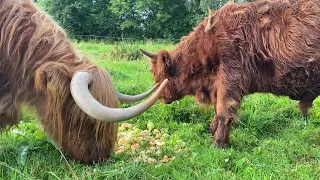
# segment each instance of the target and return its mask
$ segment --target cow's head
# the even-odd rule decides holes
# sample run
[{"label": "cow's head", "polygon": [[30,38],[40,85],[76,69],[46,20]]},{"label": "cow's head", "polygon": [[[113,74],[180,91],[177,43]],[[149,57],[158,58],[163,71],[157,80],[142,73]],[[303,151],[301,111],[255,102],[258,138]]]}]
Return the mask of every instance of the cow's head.
[{"label": "cow's head", "polygon": [[[140,49],[146,56],[150,57],[152,62],[151,71],[155,80],[157,83],[161,82],[165,79],[169,79],[168,86],[165,87],[162,99],[164,103],[170,103],[173,101],[180,99],[186,95],[196,95],[203,103],[211,99],[207,92],[213,91],[213,87],[209,87],[209,84],[213,84],[212,82],[216,78],[212,78],[217,72],[219,63],[218,52],[215,39],[216,37],[215,29],[214,14],[209,10],[209,17],[207,18],[201,23],[187,36],[183,38],[183,39],[176,49],[170,52],[166,50],[162,50],[156,53],[152,53],[145,50]],[[211,78],[208,78],[209,74]]]},{"label": "cow's head", "polygon": [[159,98],[167,81],[163,82],[152,96],[139,104],[128,108],[118,108],[118,101],[125,102],[135,102],[145,98],[154,91],[157,86],[142,94],[133,96],[123,94],[116,91],[109,73],[105,70],[94,65],[90,62],[82,61],[84,65],[68,66],[64,63],[50,62],[44,64],[37,70],[36,79],[36,87],[40,96],[37,100],[36,106],[39,112],[40,118],[46,132],[54,139],[64,152],[74,159],[86,163],[98,162],[108,158],[114,149],[117,138],[118,126],[118,122],[127,120],[136,116],[142,113],[152,106]]},{"label": "cow's head", "polygon": [[174,59],[175,57],[167,51],[165,50],[161,50],[160,52],[156,53],[150,53],[141,49],[142,52],[151,58],[152,65],[151,67],[151,71],[156,82],[161,82],[165,79],[169,79],[169,81],[168,85],[164,88],[164,92],[162,96],[162,102],[170,104],[172,102],[179,99],[183,96],[183,92],[179,91],[179,88],[177,88],[177,82],[178,84],[177,78],[179,75],[179,69],[178,64],[175,63]]}]

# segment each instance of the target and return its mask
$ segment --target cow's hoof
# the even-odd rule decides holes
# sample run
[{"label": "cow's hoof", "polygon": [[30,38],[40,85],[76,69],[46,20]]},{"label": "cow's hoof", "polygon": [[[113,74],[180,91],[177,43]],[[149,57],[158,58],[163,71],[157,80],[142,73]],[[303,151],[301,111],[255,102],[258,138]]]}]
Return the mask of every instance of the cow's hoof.
[{"label": "cow's hoof", "polygon": [[214,140],[213,144],[215,144],[213,145],[219,148],[227,148],[228,146],[228,142],[224,142],[219,140]]},{"label": "cow's hoof", "polygon": [[209,130],[213,136],[214,136],[218,126],[219,122],[217,120],[213,120],[210,126]]}]

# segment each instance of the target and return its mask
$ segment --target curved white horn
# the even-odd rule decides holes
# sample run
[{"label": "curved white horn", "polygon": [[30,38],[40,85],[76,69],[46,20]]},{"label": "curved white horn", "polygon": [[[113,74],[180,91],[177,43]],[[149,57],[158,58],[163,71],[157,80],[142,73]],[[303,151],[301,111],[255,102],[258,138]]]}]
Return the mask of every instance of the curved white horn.
[{"label": "curved white horn", "polygon": [[116,92],[118,99],[121,102],[136,102],[141,100],[145,98],[151,94],[158,86],[160,84],[156,84],[153,88],[149,89],[147,92],[137,95],[129,95],[123,94],[119,92]]},{"label": "curved white horn", "polygon": [[96,100],[94,98],[89,91],[88,86],[92,81],[92,75],[87,72],[78,72],[73,75],[70,87],[71,93],[77,105],[88,115],[98,120],[109,122],[118,122],[130,119],[142,113],[151,107],[160,97],[162,92],[163,92],[164,88],[168,83],[167,79],[163,81],[157,91],[150,98],[143,102],[139,104],[132,107],[126,108],[112,108],[106,107],[101,104]]}]

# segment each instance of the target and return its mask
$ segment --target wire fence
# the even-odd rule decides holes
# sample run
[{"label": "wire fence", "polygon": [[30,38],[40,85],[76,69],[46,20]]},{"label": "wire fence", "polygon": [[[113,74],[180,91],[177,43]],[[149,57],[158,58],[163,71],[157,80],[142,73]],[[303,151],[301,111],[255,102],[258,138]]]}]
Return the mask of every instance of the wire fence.
[{"label": "wire fence", "polygon": [[96,41],[109,42],[126,41],[141,41],[145,42],[149,41],[156,42],[171,42],[175,43],[180,41],[181,39],[170,38],[166,39],[156,38],[155,39],[151,38],[144,38],[126,37],[117,37],[111,36],[93,35],[72,35],[71,37],[77,40],[82,41],[88,41],[92,40]]}]

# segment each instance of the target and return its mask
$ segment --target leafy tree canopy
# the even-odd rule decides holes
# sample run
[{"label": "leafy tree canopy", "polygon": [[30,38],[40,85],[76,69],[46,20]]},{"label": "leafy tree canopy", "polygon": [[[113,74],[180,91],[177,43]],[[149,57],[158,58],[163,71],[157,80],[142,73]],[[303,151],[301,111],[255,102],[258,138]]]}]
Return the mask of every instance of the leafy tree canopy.
[{"label": "leafy tree canopy", "polygon": [[[179,39],[186,34],[203,19],[207,12],[208,7],[214,10],[219,8],[228,1],[226,0],[163,0],[39,0],[34,0],[46,11],[63,27],[70,33],[74,35],[91,35],[115,37],[129,37],[137,39],[143,39],[147,38],[156,39]],[[235,0],[235,2],[244,2],[247,0]]]}]

